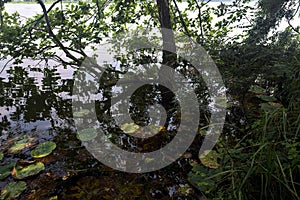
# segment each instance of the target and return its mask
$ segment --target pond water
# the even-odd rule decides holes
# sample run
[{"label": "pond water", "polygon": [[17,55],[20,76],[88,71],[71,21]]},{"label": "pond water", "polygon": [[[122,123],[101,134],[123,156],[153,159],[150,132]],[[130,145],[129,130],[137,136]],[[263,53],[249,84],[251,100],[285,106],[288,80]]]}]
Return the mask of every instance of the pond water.
[{"label": "pond water", "polygon": [[[13,67],[7,73],[8,82],[1,78],[0,86],[1,96],[0,105],[1,113],[0,117],[1,145],[0,152],[4,153],[4,158],[1,162],[1,165],[6,165],[12,162],[31,161],[37,161],[42,162],[45,166],[45,170],[36,175],[24,178],[27,184],[27,188],[20,197],[20,199],[45,199],[58,196],[61,199],[130,199],[139,197],[146,199],[151,199],[177,197],[187,198],[186,195],[190,198],[198,194],[187,185],[186,173],[192,168],[189,162],[193,159],[192,155],[186,154],[187,155],[165,169],[150,173],[140,174],[132,174],[120,172],[107,167],[103,165],[97,160],[83,147],[78,139],[72,118],[72,110],[71,99],[62,94],[68,94],[71,92],[73,80],[71,79],[62,78],[56,69],[50,70],[46,70],[46,75],[41,78],[41,85],[35,83],[33,78],[26,73],[26,69],[19,67]],[[51,154],[45,157],[36,159],[32,157],[30,153],[37,145],[47,141],[52,141],[56,143],[57,147]],[[28,140],[25,146],[16,151],[11,150],[15,144],[22,142],[25,136]],[[8,176],[0,181],[1,188],[9,182],[13,181],[14,177]],[[125,148],[137,148],[129,145],[134,143],[124,138]],[[159,142],[157,138],[152,145]],[[179,192],[182,187],[184,192]],[[189,194],[184,193],[189,190]]]},{"label": "pond water", "polygon": [[[197,199],[201,195],[188,183],[187,174],[198,161],[198,153],[201,137],[197,136],[194,142],[185,154],[169,166],[158,171],[140,174],[124,173],[105,166],[91,155],[82,144],[77,133],[73,118],[75,114],[72,110],[72,87],[74,82],[73,77],[74,69],[70,68],[57,67],[46,65],[37,61],[25,60],[23,64],[17,66],[9,63],[0,75],[0,132],[0,153],[4,156],[0,160],[0,170],[6,170],[7,175],[0,177],[0,185],[1,191],[9,182],[26,182],[26,188],[18,198],[23,199],[147,199],[167,199],[171,198],[182,199]],[[176,127],[178,111],[169,110],[167,115],[170,126],[166,126],[164,130],[151,139],[139,139],[120,133],[120,129],[107,129],[107,133],[114,133],[109,135],[110,140],[129,151],[135,152],[152,151],[160,148],[173,138],[174,131],[172,127]],[[159,103],[168,107],[162,94],[162,88],[148,86],[137,91],[136,97],[144,96],[153,93],[149,98],[150,104]],[[7,4],[6,9],[10,12],[18,11],[23,17],[29,17],[41,11],[38,5],[15,5]],[[145,104],[138,105],[142,101],[137,98],[137,104],[131,108],[135,114],[132,118],[136,118],[136,122],[141,124],[148,124],[149,117],[145,116]],[[56,148],[51,150],[48,156],[34,157],[32,151],[48,141],[56,143]],[[27,166],[39,166],[44,166],[41,170],[20,178],[21,169],[25,170]],[[100,105],[98,112],[105,113],[107,104],[104,100]],[[16,163],[11,176],[11,169],[7,170],[3,168],[12,164]],[[106,117],[102,117],[103,123],[112,123]],[[7,60],[1,60],[0,65],[2,70]],[[103,88],[105,92],[113,88]],[[84,112],[75,113],[84,116]],[[156,126],[163,125],[158,122]],[[147,102],[146,97],[142,102]],[[152,115],[162,114],[159,112]]]}]

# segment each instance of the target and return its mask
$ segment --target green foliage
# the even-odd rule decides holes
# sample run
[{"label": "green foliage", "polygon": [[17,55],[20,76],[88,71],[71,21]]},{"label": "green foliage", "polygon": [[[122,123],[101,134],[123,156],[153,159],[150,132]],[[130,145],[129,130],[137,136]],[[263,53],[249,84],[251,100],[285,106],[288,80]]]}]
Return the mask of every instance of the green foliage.
[{"label": "green foliage", "polygon": [[194,185],[209,198],[240,199],[299,199],[299,167],[300,159],[299,136],[299,124],[294,123],[299,120],[300,107],[292,103],[288,108],[280,107],[266,112],[262,105],[262,116],[251,125],[247,129],[246,135],[241,138],[235,138],[235,142],[229,146],[225,139],[221,139],[218,144],[218,150],[221,160],[219,169],[210,169],[200,164],[194,167],[192,171],[189,175],[190,182]]}]

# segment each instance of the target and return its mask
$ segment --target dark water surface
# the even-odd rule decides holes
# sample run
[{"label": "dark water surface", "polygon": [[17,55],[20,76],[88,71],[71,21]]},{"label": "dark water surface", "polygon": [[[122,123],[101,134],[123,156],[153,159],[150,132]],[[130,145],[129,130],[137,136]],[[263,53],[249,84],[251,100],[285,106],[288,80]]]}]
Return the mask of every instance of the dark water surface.
[{"label": "dark water surface", "polygon": [[[119,172],[103,165],[97,160],[81,145],[81,141],[77,137],[76,129],[73,122],[71,99],[73,80],[62,76],[57,69],[46,68],[42,70],[19,66],[15,66],[6,71],[6,78],[1,78],[0,85],[0,114],[0,142],[1,146],[0,151],[4,153],[4,159],[0,161],[1,165],[22,161],[42,161],[45,165],[45,170],[37,174],[24,179],[28,186],[19,199],[46,199],[56,196],[61,199],[168,199],[172,197],[182,199],[195,198],[196,193],[187,181],[187,174],[191,168],[190,164],[193,160],[193,154],[187,153],[171,165],[161,170],[155,172],[142,174],[134,174]],[[36,145],[46,141],[54,141],[58,147],[49,155],[42,158],[32,158],[30,152]],[[26,146],[15,152],[8,150],[22,137],[30,138]],[[0,187],[14,180],[12,176],[0,180]],[[161,143],[160,138],[156,138],[154,143]],[[198,154],[196,150],[194,157]],[[32,72],[36,77],[32,76]]]}]

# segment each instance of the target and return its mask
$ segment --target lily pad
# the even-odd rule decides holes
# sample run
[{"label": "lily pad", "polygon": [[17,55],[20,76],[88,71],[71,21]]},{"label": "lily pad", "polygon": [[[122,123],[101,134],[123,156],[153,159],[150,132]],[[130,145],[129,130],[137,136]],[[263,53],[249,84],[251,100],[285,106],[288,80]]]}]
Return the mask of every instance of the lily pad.
[{"label": "lily pad", "polygon": [[87,109],[82,109],[82,110],[75,112],[73,112],[73,117],[83,117],[89,114],[90,111]]},{"label": "lily pad", "polygon": [[15,166],[12,173],[13,177],[17,179],[24,179],[24,178],[38,174],[40,172],[46,168],[42,162],[37,162],[31,163],[33,162],[26,163],[18,162]]},{"label": "lily pad", "polygon": [[22,137],[16,140],[13,145],[9,150],[10,153],[15,153],[22,150],[26,147],[30,145],[30,142],[34,139],[30,138],[27,138],[29,137],[25,136],[23,137]]},{"label": "lily pad", "polygon": [[11,182],[6,185],[5,186],[1,192],[1,200],[8,199],[14,199],[18,197],[26,188],[26,183],[24,181],[21,181],[17,182]]},{"label": "lily pad", "polygon": [[4,166],[0,166],[0,180],[4,179],[5,178],[10,175],[13,167],[14,167],[15,163],[16,162],[13,162],[9,164]]},{"label": "lily pad", "polygon": [[149,125],[148,127],[152,134],[156,134],[165,129],[165,127],[163,126],[159,126]]},{"label": "lily pad", "polygon": [[77,138],[82,141],[88,141],[93,139],[97,137],[97,131],[93,128],[87,128],[89,129],[85,129],[78,132]]},{"label": "lily pad", "polygon": [[159,133],[159,132],[164,130],[164,126],[160,126],[148,125],[150,126],[140,127],[139,127],[137,131],[133,133],[130,133],[126,132],[132,136],[139,138],[146,138],[153,137],[155,135]]},{"label": "lily pad", "polygon": [[120,127],[124,132],[129,134],[132,133],[136,132],[139,128],[139,126],[134,123],[126,123],[124,124]]},{"label": "lily pad", "polygon": [[45,142],[38,145],[35,149],[31,151],[31,156],[35,158],[39,158],[44,157],[52,153],[52,151],[56,148],[56,144],[54,142],[48,141],[49,142]]},{"label": "lily pad", "polygon": [[219,155],[216,151],[212,150],[207,150],[202,154],[201,154],[199,158],[200,158],[201,163],[205,166],[213,169],[217,169],[220,165],[218,162]]}]

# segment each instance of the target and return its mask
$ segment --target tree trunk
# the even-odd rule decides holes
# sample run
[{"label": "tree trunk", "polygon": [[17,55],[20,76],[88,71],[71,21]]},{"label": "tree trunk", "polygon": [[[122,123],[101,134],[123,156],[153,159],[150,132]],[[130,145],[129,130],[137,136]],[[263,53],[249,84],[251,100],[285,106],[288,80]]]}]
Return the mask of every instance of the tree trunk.
[{"label": "tree trunk", "polygon": [[172,24],[171,20],[169,4],[168,0],[156,0],[159,14],[159,19],[161,27],[163,43],[163,54],[162,59],[163,57],[162,64],[163,66],[161,67],[160,72],[159,78],[162,83],[171,90],[173,89],[172,83],[174,80],[174,70],[176,67],[176,60],[177,56],[175,52],[176,52],[176,48],[175,44],[174,35],[172,31]]},{"label": "tree trunk", "polygon": [[168,85],[171,83],[174,78],[174,74],[173,69],[175,69],[176,61],[176,54],[173,52],[176,52],[176,48],[175,44],[174,35],[172,31],[172,23],[170,13],[169,3],[168,0],[156,0],[159,16],[159,20],[161,27],[163,43],[163,59],[162,64],[165,66],[162,66],[160,73],[160,77],[159,77],[162,82]]},{"label": "tree trunk", "polygon": [[175,74],[174,70],[177,66],[177,61],[176,48],[174,36],[172,29],[172,23],[170,14],[169,1],[167,0],[156,0],[159,14],[159,19],[161,27],[162,36],[163,42],[163,47],[162,66],[159,72],[159,80],[161,84],[166,87],[159,87],[160,89],[162,101],[161,104],[166,109],[167,115],[166,123],[168,124],[176,112],[177,107],[175,102],[174,95],[174,88],[175,90],[174,84]]}]

